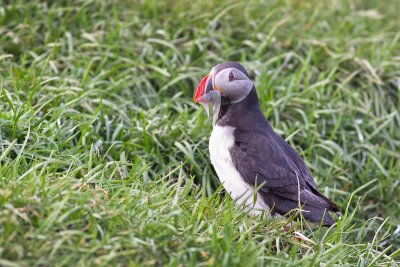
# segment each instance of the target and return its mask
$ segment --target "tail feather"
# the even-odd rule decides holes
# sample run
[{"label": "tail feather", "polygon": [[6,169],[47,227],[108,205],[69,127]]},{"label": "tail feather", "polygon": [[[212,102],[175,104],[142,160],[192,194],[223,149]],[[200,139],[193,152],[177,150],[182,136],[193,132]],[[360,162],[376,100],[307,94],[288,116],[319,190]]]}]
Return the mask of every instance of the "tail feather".
[{"label": "tail feather", "polygon": [[311,188],[312,193],[313,193],[324,200],[329,204],[330,208],[329,210],[333,211],[334,212],[340,212],[340,210],[336,203],[335,203],[321,193],[317,190],[312,187]]},{"label": "tail feather", "polygon": [[[299,207],[297,202],[274,194],[270,190],[269,194],[261,194],[266,204],[273,209],[273,213],[275,212],[281,215],[285,215],[298,208]],[[301,213],[304,218],[309,221],[316,223],[321,224],[328,227],[334,224],[336,222],[329,213],[328,209],[324,208],[320,208],[304,204],[301,208]]]}]

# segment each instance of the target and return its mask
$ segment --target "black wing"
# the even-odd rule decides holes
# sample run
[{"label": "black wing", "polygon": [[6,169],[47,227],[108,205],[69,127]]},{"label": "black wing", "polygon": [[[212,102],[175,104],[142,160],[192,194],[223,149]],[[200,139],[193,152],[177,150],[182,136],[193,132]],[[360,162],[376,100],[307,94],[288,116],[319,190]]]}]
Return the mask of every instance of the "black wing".
[{"label": "black wing", "polygon": [[230,150],[233,162],[236,168],[247,183],[253,186],[256,184],[266,183],[259,192],[268,206],[274,207],[273,211],[283,215],[294,209],[299,207],[299,202],[305,212],[302,213],[307,220],[320,223],[324,217],[324,225],[331,225],[335,222],[326,210],[333,211],[339,211],[337,205],[319,192],[314,180],[300,156],[278,135],[270,127],[266,128],[248,131],[242,131],[236,128],[234,132],[235,144]]}]

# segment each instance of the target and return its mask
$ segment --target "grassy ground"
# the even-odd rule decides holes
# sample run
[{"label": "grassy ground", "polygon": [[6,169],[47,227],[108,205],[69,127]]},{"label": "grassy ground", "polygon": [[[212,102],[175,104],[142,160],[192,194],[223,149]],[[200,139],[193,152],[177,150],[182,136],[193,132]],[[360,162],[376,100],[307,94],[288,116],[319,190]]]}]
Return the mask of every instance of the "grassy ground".
[{"label": "grassy ground", "polygon": [[[0,2],[0,266],[101,266],[172,265],[263,266],[267,265],[310,266],[354,265],[367,266],[398,266],[400,258],[400,114],[400,21],[398,13],[400,3],[396,0],[384,1],[221,1],[217,6],[211,1],[17,1]],[[285,220],[247,217],[222,191],[208,158],[208,142],[211,126],[202,109],[192,102],[194,90],[201,77],[215,64],[227,60],[241,61],[251,72],[256,83],[264,112],[274,127],[305,159],[322,191],[340,205],[343,211],[336,227],[301,231],[301,225],[297,225],[297,232],[282,232]]]}]

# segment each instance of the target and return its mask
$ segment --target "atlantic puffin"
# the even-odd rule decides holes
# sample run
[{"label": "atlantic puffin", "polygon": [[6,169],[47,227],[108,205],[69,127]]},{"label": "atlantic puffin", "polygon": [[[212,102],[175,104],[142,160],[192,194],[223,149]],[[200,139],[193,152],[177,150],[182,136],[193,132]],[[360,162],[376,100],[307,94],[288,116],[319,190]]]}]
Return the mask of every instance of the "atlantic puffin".
[{"label": "atlantic puffin", "polygon": [[237,62],[226,62],[214,66],[209,74],[202,79],[195,93],[194,101],[205,106],[206,110],[212,107],[213,113],[213,128],[209,142],[209,150],[211,162],[226,192],[235,200],[237,204],[249,207],[250,212],[255,215],[266,212],[272,216],[281,215],[287,215],[294,210],[300,210],[303,217],[308,221],[326,226],[331,226],[336,222],[328,212],[338,212],[339,208],[335,203],[319,192],[314,179],[303,160],[291,146],[279,135],[275,132],[262,112],[254,83],[245,68]]}]

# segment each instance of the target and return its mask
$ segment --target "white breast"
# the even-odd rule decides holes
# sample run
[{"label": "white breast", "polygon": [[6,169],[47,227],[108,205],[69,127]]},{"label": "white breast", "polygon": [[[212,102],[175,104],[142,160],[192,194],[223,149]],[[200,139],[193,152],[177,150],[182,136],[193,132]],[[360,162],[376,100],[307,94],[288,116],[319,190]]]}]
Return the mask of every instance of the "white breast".
[{"label": "white breast", "polygon": [[254,189],[244,181],[240,174],[236,169],[231,158],[229,150],[234,144],[234,137],[233,133],[235,128],[228,126],[221,126],[215,125],[212,132],[209,143],[209,148],[211,161],[216,171],[220,181],[225,189],[238,205],[244,205],[248,208],[250,208],[252,214],[257,215],[263,211],[268,211],[269,207],[264,202],[258,193],[254,204]]}]

